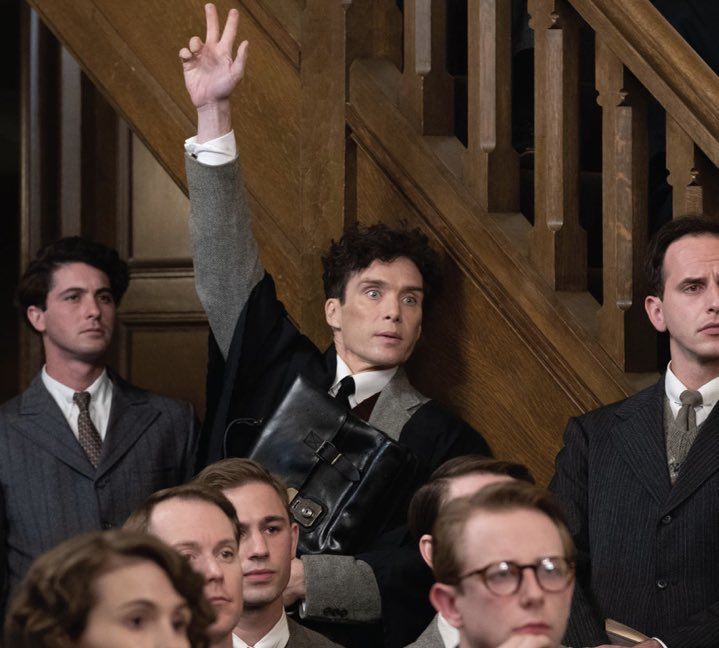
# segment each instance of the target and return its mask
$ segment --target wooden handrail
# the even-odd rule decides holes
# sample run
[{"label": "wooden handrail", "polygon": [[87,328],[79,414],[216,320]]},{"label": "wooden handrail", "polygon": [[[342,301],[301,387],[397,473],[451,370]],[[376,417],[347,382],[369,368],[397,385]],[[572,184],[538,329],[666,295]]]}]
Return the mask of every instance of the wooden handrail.
[{"label": "wooden handrail", "polygon": [[578,12],[623,63],[665,109],[685,130],[715,165],[719,166],[719,78],[701,57],[696,53],[648,0],[569,0]]}]

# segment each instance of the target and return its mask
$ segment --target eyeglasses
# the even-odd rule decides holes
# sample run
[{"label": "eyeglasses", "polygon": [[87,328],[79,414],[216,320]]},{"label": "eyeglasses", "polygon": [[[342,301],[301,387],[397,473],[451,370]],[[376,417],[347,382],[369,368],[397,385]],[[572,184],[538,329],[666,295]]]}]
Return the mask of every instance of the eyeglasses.
[{"label": "eyeglasses", "polygon": [[503,561],[490,564],[482,569],[474,570],[459,577],[460,581],[472,576],[480,576],[488,590],[497,596],[508,596],[516,593],[519,589],[523,579],[524,571],[528,568],[533,571],[538,584],[543,591],[553,593],[561,592],[572,582],[575,572],[575,563],[558,555],[539,559],[536,563],[520,565],[512,561]]}]

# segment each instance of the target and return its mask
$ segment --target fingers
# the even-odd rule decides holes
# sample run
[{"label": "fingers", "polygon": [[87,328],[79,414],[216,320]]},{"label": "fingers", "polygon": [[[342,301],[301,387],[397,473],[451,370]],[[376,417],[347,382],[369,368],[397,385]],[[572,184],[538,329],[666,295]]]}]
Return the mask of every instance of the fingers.
[{"label": "fingers", "polygon": [[228,51],[231,51],[236,36],[239,19],[239,12],[234,8],[229,11],[226,23],[221,38],[220,43],[226,47]]},{"label": "fingers", "polygon": [[197,36],[193,36],[189,42],[189,49],[192,54],[196,54],[203,48],[203,43],[201,39]]},{"label": "fingers", "polygon": [[248,53],[249,43],[245,39],[238,48],[237,54],[231,66],[231,72],[239,78],[243,77]]},{"label": "fingers", "polygon": [[188,48],[182,48],[179,53],[179,57],[181,61],[186,62],[192,59],[193,54],[192,53]]},{"label": "fingers", "polygon": [[211,43],[217,42],[219,39],[219,21],[216,6],[212,3],[208,3],[205,5],[206,27],[207,28],[206,35],[206,42]]}]

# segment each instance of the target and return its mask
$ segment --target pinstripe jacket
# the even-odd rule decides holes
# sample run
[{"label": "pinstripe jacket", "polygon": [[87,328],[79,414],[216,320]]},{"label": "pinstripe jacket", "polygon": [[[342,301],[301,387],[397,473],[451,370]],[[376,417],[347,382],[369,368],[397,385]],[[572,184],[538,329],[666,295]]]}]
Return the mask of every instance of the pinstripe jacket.
[{"label": "pinstripe jacket", "polygon": [[565,446],[557,457],[556,472],[550,488],[561,498],[567,510],[571,530],[579,551],[578,579],[566,641],[570,645],[592,646],[608,642],[603,630],[604,618],[611,618],[664,641],[669,648],[717,648],[719,642],[719,408],[715,407],[702,427],[690,451],[676,484],[672,487],[668,474],[663,423],[664,379],[624,401],[595,410],[570,421],[565,434]]},{"label": "pinstripe jacket", "polygon": [[60,409],[37,374],[27,391],[0,407],[0,539],[2,543],[0,567],[3,571],[3,590],[12,590],[23,576],[35,557],[71,536],[87,531],[120,526],[132,510],[154,491],[184,482],[192,473],[197,435],[196,422],[191,404],[160,396],[137,388],[112,374],[113,395],[109,422],[101,459],[97,469],[90,464]]}]

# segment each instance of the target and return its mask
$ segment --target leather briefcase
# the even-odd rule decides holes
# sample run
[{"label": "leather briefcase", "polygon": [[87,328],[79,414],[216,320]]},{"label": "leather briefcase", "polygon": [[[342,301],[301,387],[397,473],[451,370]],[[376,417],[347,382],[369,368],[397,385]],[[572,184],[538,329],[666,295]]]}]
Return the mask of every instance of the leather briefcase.
[{"label": "leather briefcase", "polygon": [[286,482],[291,494],[290,513],[300,530],[298,553],[354,554],[368,547],[398,510],[406,509],[412,492],[417,461],[411,450],[398,444],[383,433],[353,415],[327,394],[299,375],[273,415],[264,426],[250,456]]}]

